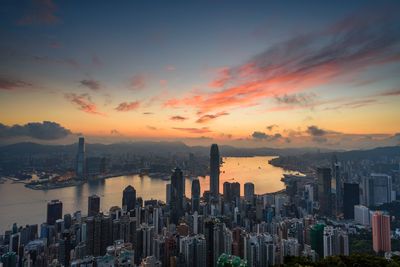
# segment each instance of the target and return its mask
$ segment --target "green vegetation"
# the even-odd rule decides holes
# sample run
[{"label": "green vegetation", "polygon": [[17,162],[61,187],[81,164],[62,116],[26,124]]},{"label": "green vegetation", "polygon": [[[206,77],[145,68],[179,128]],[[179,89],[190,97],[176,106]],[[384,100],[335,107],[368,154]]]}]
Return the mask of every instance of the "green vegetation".
[{"label": "green vegetation", "polygon": [[292,267],[300,267],[304,266],[317,267],[332,267],[336,266],[345,267],[349,266],[354,267],[373,267],[377,266],[386,267],[400,267],[400,257],[394,256],[391,260],[387,260],[383,257],[379,257],[372,254],[353,254],[349,256],[334,256],[323,259],[313,263],[310,259],[303,257],[286,257],[284,266]]},{"label": "green vegetation", "polygon": [[359,253],[363,254],[363,253],[367,254],[368,253],[373,253],[372,242],[372,233],[366,230],[362,230],[357,234],[353,234],[349,235],[349,250],[350,254]]}]

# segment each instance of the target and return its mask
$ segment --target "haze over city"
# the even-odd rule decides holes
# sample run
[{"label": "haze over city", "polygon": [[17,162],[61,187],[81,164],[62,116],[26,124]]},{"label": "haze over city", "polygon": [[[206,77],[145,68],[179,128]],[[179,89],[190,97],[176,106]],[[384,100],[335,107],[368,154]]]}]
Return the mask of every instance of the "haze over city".
[{"label": "haze over city", "polygon": [[150,2],[133,1],[116,4],[102,1],[78,3],[50,1],[3,1],[1,10],[0,93],[0,142],[6,144],[22,141],[65,144],[75,142],[77,135],[84,134],[90,143],[108,143],[145,140],[164,141],[182,141],[191,145],[208,145],[214,142],[244,147],[332,147],[345,149],[395,145],[399,143],[399,88],[400,34],[399,5],[394,1],[354,1],[344,4],[335,2],[301,1],[278,2],[256,1],[250,4],[238,1],[166,2],[162,1]]}]

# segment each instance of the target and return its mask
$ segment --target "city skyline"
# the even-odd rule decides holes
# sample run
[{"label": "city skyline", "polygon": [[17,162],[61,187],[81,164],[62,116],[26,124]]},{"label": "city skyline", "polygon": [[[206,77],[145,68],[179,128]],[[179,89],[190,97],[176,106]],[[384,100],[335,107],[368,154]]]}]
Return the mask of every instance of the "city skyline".
[{"label": "city skyline", "polygon": [[2,42],[0,56],[0,144],[28,141],[53,144],[74,143],[77,135],[83,134],[89,143],[112,143],[124,141],[182,141],[190,145],[226,144],[242,147],[334,147],[340,149],[354,149],[398,145],[400,141],[398,106],[400,93],[398,73],[400,65],[400,20],[396,15],[400,10],[397,1],[352,1],[346,4],[293,1],[289,9],[284,3],[268,2],[255,2],[251,5],[234,1],[186,3],[140,2],[121,2],[118,6],[99,1],[93,9],[90,3],[49,1],[20,2],[6,1],[1,4]]}]

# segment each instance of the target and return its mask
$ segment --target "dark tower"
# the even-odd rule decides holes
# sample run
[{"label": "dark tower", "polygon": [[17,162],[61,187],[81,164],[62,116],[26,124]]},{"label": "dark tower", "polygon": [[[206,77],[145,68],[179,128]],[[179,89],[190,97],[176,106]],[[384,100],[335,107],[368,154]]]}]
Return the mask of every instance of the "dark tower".
[{"label": "dark tower", "polygon": [[79,139],[78,146],[78,151],[76,159],[76,174],[78,178],[83,179],[85,176],[85,142],[84,137],[80,137]]},{"label": "dark tower", "polygon": [[88,216],[93,216],[97,215],[100,211],[100,197],[96,195],[92,195],[88,197]]},{"label": "dark tower", "polygon": [[179,219],[183,214],[183,199],[184,195],[183,186],[184,179],[182,171],[178,168],[175,168],[175,169],[171,177],[171,202],[170,200],[171,215],[172,223],[177,224],[179,220]]},{"label": "dark tower", "polygon": [[355,183],[344,183],[343,198],[344,207],[343,205],[344,218],[347,219],[354,219],[354,206],[359,204],[359,185]]},{"label": "dark tower", "polygon": [[47,205],[47,224],[52,225],[54,225],[56,220],[61,219],[62,219],[62,215],[63,205],[61,201],[57,200],[51,200]]},{"label": "dark tower", "polygon": [[317,170],[318,188],[318,197],[320,208],[320,214],[326,216],[331,216],[332,214],[332,206],[331,185],[331,169],[329,168],[318,168]]},{"label": "dark tower", "polygon": [[136,192],[135,188],[129,185],[129,186],[126,187],[123,192],[122,204],[123,208],[125,207],[128,212],[135,209],[136,205]]},{"label": "dark tower", "polygon": [[217,198],[219,194],[219,185],[220,165],[220,158],[218,146],[217,144],[212,144],[210,152],[210,191],[211,195],[215,198]]},{"label": "dark tower", "polygon": [[192,186],[191,190],[192,198],[191,196],[192,204],[192,212],[197,211],[197,212],[199,211],[200,195],[200,184],[198,179],[196,179],[192,181]]}]

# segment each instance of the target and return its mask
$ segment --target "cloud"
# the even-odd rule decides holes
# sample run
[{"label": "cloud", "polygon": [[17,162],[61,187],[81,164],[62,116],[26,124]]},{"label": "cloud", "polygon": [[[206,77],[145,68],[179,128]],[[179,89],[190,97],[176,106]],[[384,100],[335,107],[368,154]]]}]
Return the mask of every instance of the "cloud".
[{"label": "cloud", "polygon": [[58,8],[57,7],[52,0],[33,0],[28,13],[18,21],[18,24],[22,25],[41,24],[55,24],[59,22],[60,21],[59,17],[55,14]]},{"label": "cloud", "polygon": [[377,96],[399,96],[400,94],[400,89],[394,89],[386,91],[385,91],[378,94],[375,95]]},{"label": "cloud", "polygon": [[275,100],[278,104],[300,106],[304,106],[306,107],[311,106],[314,104],[316,96],[314,93],[300,93],[298,94],[293,94],[291,95],[285,94],[281,96],[275,96]]},{"label": "cloud", "polygon": [[148,128],[146,129],[153,130],[157,130],[157,127],[152,126],[150,125],[145,126]]},{"label": "cloud", "polygon": [[144,112],[141,114],[146,115],[152,115],[155,113],[151,112]]},{"label": "cloud", "polygon": [[143,89],[146,85],[146,76],[143,74],[139,74],[135,75],[131,78],[130,85],[133,90],[138,90]]},{"label": "cloud", "polygon": [[96,91],[100,89],[101,89],[101,85],[100,82],[92,79],[84,79],[79,82],[81,86],[84,86],[94,91]]},{"label": "cloud", "polygon": [[9,91],[22,89],[31,88],[33,84],[17,79],[8,78],[4,77],[0,77],[0,90],[4,90]]},{"label": "cloud", "polygon": [[200,134],[213,132],[207,127],[197,128],[186,128],[174,127],[171,129],[182,131],[193,134]]},{"label": "cloud", "polygon": [[283,137],[282,136],[280,133],[272,134],[274,135],[269,135],[263,132],[259,131],[254,131],[252,135],[252,138],[255,140],[265,140],[274,141],[279,139]]},{"label": "cloud", "polygon": [[270,131],[271,131],[275,128],[276,128],[280,127],[276,124],[271,124],[273,125],[269,125],[265,128],[268,129]]},{"label": "cloud", "polygon": [[110,132],[111,135],[121,135],[121,134],[118,130],[114,129],[113,128]]},{"label": "cloud", "polygon": [[185,117],[177,115],[178,116],[174,116],[170,117],[170,120],[177,121],[184,121],[188,119],[189,118]]},{"label": "cloud", "polygon": [[327,134],[328,133],[327,131],[320,128],[314,125],[312,125],[307,127],[307,133],[311,135],[312,136],[323,136]]},{"label": "cloud", "polygon": [[267,134],[263,132],[255,131],[254,133],[253,131],[252,137],[255,139],[265,139],[269,136]]},{"label": "cloud", "polygon": [[133,110],[135,110],[140,107],[140,103],[139,101],[136,101],[132,102],[123,102],[118,105],[115,109],[116,110],[121,112],[125,112]]},{"label": "cloud", "polygon": [[83,111],[90,114],[105,116],[105,114],[98,111],[97,110],[97,106],[93,103],[89,94],[82,94],[68,93],[64,95],[67,100],[68,100],[76,106],[77,106],[79,110]]},{"label": "cloud", "polygon": [[219,112],[215,114],[207,114],[202,116],[197,120],[195,121],[198,123],[205,123],[215,119],[221,116],[229,115],[229,113],[225,112]]},{"label": "cloud", "polygon": [[72,132],[59,124],[55,122],[47,121],[41,122],[32,122],[22,125],[18,125],[8,126],[0,123],[0,138],[26,137],[30,137],[35,139],[46,140],[53,140],[60,139],[72,134]]},{"label": "cloud", "polygon": [[165,101],[164,105],[168,107],[190,106],[202,112],[255,105],[267,98],[272,98],[278,95],[293,94],[322,85],[334,82],[371,67],[399,61],[400,29],[395,21],[397,15],[375,12],[352,16],[350,19],[345,19],[334,24],[324,30],[298,35],[286,41],[271,46],[263,52],[256,55],[243,64],[223,70],[210,85],[219,89],[199,92],[193,92],[181,98],[175,98]]}]

